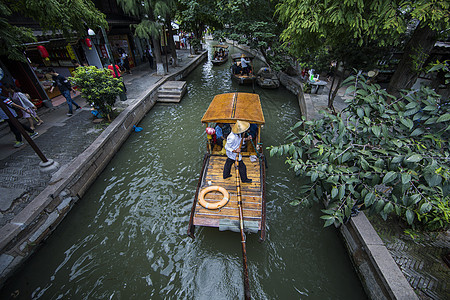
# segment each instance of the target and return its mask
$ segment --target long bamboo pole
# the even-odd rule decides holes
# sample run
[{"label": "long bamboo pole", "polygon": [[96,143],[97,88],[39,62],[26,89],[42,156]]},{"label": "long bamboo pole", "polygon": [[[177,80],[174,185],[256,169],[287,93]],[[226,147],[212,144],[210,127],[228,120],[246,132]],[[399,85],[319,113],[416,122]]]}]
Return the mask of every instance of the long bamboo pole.
[{"label": "long bamboo pole", "polygon": [[246,250],[246,239],[244,231],[243,209],[242,205],[241,188],[240,184],[239,167],[239,160],[241,145],[242,147],[243,137],[241,140],[237,153],[235,163],[236,180],[237,194],[239,213],[240,230],[241,238],[241,242],[243,257],[243,268],[244,290],[244,295],[246,300],[251,299],[250,295],[250,291],[248,273],[247,255]]}]

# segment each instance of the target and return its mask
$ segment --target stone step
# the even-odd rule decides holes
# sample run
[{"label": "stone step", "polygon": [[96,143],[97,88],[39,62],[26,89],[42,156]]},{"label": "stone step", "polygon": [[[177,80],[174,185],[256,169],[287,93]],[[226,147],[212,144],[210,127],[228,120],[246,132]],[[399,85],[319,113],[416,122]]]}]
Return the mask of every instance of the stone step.
[{"label": "stone step", "polygon": [[187,85],[185,81],[168,81],[161,86],[158,91],[158,102],[166,102],[175,103],[180,102],[182,98],[186,92],[186,87]]}]

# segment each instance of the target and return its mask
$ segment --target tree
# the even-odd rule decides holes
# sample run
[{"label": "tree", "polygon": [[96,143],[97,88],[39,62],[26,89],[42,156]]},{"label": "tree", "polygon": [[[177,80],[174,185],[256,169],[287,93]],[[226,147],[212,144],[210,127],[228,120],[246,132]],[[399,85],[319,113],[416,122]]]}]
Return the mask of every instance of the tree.
[{"label": "tree", "polygon": [[325,221],[325,226],[342,223],[357,209],[365,209],[372,213],[380,214],[385,220],[389,214],[394,213],[406,219],[407,223],[413,226],[421,226],[429,230],[444,229],[450,226],[450,185],[449,181],[450,175],[450,106],[439,97],[434,91],[427,87],[403,93],[398,99],[389,94],[378,85],[367,84],[364,77],[359,73],[346,79],[353,98],[347,101],[348,107],[336,115],[325,113],[323,119],[311,121],[302,120],[293,126],[287,144],[270,148],[270,155],[280,155],[287,156],[286,162],[295,173],[306,180],[301,192],[300,198],[290,204],[310,203],[321,200],[327,204],[322,217]]},{"label": "tree", "polygon": [[109,121],[112,109],[118,95],[123,92],[123,83],[120,79],[112,77],[111,70],[106,68],[100,69],[94,66],[90,66],[86,67],[78,67],[75,71],[73,77],[69,77],[69,80],[73,81],[79,88],[83,96],[89,104],[98,109],[103,116],[107,116]]},{"label": "tree", "polygon": [[154,48],[154,52],[158,75],[164,75],[165,73],[161,53],[161,39],[162,25],[165,21],[160,16],[165,16],[171,6],[172,1],[151,1],[129,0],[117,0],[117,2],[122,8],[124,12],[139,19],[140,23],[136,25],[132,25],[135,31],[135,35],[141,38],[145,38],[152,41]]},{"label": "tree", "polygon": [[41,0],[20,0],[16,1],[0,0],[0,55],[5,55],[14,60],[25,61],[23,54],[23,43],[37,40],[32,34],[31,29],[20,27],[13,25],[13,15],[18,14],[36,21],[43,30],[52,31],[61,31],[67,37],[72,37],[76,35],[82,36],[86,34],[86,27],[94,28],[98,26],[108,26],[104,14],[98,11],[90,0],[75,0],[71,1],[57,0],[39,1]]},{"label": "tree", "polygon": [[[286,28],[283,32],[282,39],[286,42],[295,42],[299,47],[302,43],[311,47],[317,47],[318,43],[323,43],[332,40],[337,41],[346,33],[347,37],[352,39],[360,46],[375,42],[380,46],[397,46],[401,44],[411,36],[411,41],[416,39],[422,29],[426,32],[420,42],[420,47],[414,47],[414,44],[407,43],[404,56],[396,71],[398,75],[393,77],[391,81],[390,92],[397,96],[400,89],[411,87],[417,77],[417,68],[420,69],[429,52],[429,45],[434,45],[437,34],[432,32],[440,32],[448,29],[450,16],[449,9],[450,5],[448,1],[440,0],[416,0],[412,1],[400,0],[371,0],[367,1],[353,0],[346,1],[332,0],[307,0],[303,1],[287,0],[280,3],[277,7],[277,13],[286,24]],[[406,62],[415,60],[414,69]],[[396,79],[404,76],[408,80],[400,82]]]},{"label": "tree", "polygon": [[274,18],[275,6],[278,1],[251,0],[241,1],[236,0],[234,1],[228,1],[222,5],[218,16],[221,26],[216,28],[217,36],[223,37],[227,37],[240,43],[249,45],[253,49],[258,49],[273,70],[285,70],[290,66],[287,59],[287,51],[281,45],[278,38],[282,31],[282,25]]},{"label": "tree", "polygon": [[181,22],[180,27],[185,31],[191,32],[195,35],[190,41],[191,45],[201,46],[201,41],[203,37],[203,34],[207,26],[216,27],[221,26],[219,19],[220,12],[224,1],[192,0],[179,0],[178,7],[179,11],[176,18]]}]

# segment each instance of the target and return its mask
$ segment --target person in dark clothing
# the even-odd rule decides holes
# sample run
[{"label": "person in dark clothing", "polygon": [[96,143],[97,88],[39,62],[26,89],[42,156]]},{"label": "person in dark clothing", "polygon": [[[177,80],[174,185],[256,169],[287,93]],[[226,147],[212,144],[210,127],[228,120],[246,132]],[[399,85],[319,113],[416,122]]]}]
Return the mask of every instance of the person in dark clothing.
[{"label": "person in dark clothing", "polygon": [[149,64],[151,69],[153,69],[153,59],[152,52],[151,48],[147,45],[145,53],[147,60],[148,58]]},{"label": "person in dark clothing", "polygon": [[222,131],[224,139],[226,139],[230,133],[231,132],[231,128],[230,124],[227,123],[222,126]]},{"label": "person in dark clothing", "polygon": [[70,83],[66,78],[59,74],[54,71],[54,69],[48,69],[48,73],[52,76],[53,82],[54,80],[53,85],[50,90],[50,93],[53,92],[54,87],[57,86],[59,89],[61,93],[66,99],[67,103],[69,107],[69,111],[66,115],[71,116],[73,115],[73,105],[77,106],[76,107],[76,110],[81,109],[81,106],[80,106],[72,99],[70,95],[70,91],[76,92],[75,91],[72,87]]}]

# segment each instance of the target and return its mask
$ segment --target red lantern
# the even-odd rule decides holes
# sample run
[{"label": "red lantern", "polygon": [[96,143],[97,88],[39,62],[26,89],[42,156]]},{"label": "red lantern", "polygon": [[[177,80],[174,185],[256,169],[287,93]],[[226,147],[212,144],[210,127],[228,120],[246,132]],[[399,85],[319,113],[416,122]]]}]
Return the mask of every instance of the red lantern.
[{"label": "red lantern", "polygon": [[90,51],[92,48],[92,44],[90,39],[88,38],[86,38],[85,41],[86,46],[89,48]]},{"label": "red lantern", "polygon": [[48,61],[49,59],[49,55],[45,47],[41,45],[39,45],[38,47],[37,45],[37,50],[38,50],[42,58],[43,58]]}]

